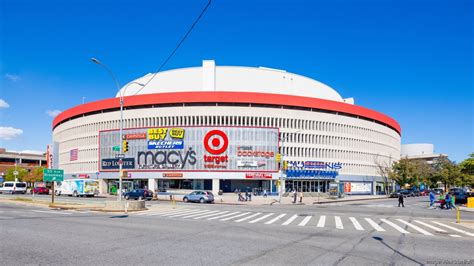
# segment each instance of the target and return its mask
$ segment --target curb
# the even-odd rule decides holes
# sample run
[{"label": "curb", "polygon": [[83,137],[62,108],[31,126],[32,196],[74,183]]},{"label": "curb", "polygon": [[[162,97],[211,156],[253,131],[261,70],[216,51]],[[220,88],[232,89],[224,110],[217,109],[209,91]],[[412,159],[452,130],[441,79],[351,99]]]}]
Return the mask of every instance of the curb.
[{"label": "curb", "polygon": [[369,198],[355,199],[351,199],[339,200],[331,201],[313,202],[313,204],[328,204],[344,202],[368,201],[371,200],[383,200],[394,199],[392,198],[387,197],[384,197],[380,198]]}]

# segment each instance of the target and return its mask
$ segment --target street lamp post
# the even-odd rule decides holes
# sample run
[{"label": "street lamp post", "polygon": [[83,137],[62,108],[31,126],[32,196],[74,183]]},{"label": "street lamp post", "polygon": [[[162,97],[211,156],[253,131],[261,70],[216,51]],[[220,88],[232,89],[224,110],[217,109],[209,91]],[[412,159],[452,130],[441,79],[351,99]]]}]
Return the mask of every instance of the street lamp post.
[{"label": "street lamp post", "polygon": [[[123,115],[124,95],[125,91],[128,86],[132,84],[137,84],[143,86],[145,86],[144,85],[137,82],[132,82],[127,85],[124,89],[124,92],[122,93],[119,83],[115,75],[114,74],[107,65],[103,64],[102,62],[95,58],[91,58],[91,61],[103,67],[110,75],[114,81],[119,92],[120,97],[120,122],[119,131],[120,151],[120,155],[124,155],[123,146]],[[123,158],[119,158],[119,184],[118,201],[122,201],[122,172]]]}]

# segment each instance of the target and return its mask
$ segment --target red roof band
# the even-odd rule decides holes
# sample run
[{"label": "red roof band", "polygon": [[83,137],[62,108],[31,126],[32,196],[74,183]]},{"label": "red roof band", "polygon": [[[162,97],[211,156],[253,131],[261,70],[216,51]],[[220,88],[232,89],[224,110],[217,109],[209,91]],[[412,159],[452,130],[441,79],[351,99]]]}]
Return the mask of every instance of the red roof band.
[{"label": "red roof band", "polygon": [[[393,128],[401,135],[401,129],[399,124],[393,119],[386,115],[370,109],[355,105],[345,103],[322,99],[306,97],[277,94],[246,92],[177,92],[171,93],[144,94],[124,97],[124,107],[158,104],[187,103],[203,103],[207,102],[228,103],[268,104],[275,105],[305,107],[344,113],[371,119],[387,125]],[[103,110],[118,108],[120,107],[119,98],[110,98],[106,99],[79,105],[64,111],[53,119],[53,129],[60,123],[66,120],[80,115]]]}]

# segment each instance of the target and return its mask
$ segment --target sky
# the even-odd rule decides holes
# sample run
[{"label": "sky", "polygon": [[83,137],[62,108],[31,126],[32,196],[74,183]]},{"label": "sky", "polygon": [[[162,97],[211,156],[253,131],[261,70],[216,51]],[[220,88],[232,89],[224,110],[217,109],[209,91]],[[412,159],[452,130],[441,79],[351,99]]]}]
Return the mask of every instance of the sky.
[{"label": "sky", "polygon": [[[325,0],[302,1],[214,0],[209,9],[190,36],[163,70],[201,65],[204,59],[215,59],[217,65],[262,66],[281,69],[316,79],[335,89],[345,98],[354,97],[357,104],[386,114],[397,120],[402,128],[402,143],[431,143],[435,145],[435,152],[448,154],[452,160],[461,161],[474,151],[473,52],[474,1],[416,0]],[[170,1],[72,0],[68,1],[16,0],[0,0],[0,147],[18,151],[31,150],[44,151],[51,140],[51,123],[55,115],[78,104],[116,96],[115,84],[104,70],[90,61],[91,56],[98,58],[112,69],[122,85],[157,69],[173,49],[208,0]]]}]

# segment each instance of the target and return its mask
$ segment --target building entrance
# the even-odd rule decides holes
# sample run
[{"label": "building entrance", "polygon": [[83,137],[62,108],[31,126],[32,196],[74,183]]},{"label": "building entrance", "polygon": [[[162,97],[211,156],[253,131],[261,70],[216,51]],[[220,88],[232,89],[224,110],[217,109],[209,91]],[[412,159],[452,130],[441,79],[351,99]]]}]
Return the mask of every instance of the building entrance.
[{"label": "building entrance", "polygon": [[294,190],[305,192],[321,192],[325,193],[328,191],[329,187],[329,180],[286,180],[285,183],[285,187],[287,192],[290,192]]}]

